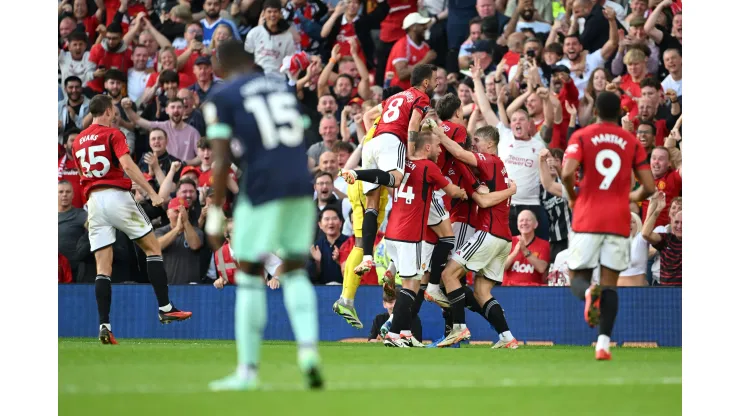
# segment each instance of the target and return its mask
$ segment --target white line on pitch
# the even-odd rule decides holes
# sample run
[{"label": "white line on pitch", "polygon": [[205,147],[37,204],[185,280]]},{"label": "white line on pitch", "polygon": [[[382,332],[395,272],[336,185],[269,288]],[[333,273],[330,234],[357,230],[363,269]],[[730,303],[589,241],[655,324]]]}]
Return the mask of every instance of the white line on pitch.
[{"label": "white line on pitch", "polygon": [[[682,377],[666,377],[642,379],[633,379],[617,377],[599,379],[525,380],[515,379],[483,380],[413,380],[404,382],[379,380],[367,381],[327,382],[326,390],[333,391],[373,390],[400,389],[453,389],[519,387],[544,387],[626,385],[682,385]],[[72,384],[68,384],[59,386],[59,393],[65,395],[75,395],[80,394],[89,395],[124,394],[136,393],[141,394],[175,394],[194,393],[207,391],[207,383],[201,384],[181,384],[169,386],[150,384],[139,384],[127,386],[113,386],[101,384],[87,387]],[[305,389],[304,384],[288,383],[264,383],[260,389],[266,391],[300,391]]]}]

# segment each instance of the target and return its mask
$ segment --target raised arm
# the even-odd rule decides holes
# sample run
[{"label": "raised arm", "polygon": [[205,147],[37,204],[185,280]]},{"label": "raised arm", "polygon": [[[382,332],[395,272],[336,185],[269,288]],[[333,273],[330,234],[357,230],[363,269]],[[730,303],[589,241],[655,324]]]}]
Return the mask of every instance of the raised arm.
[{"label": "raised arm", "polygon": [[317,95],[320,97],[330,92],[328,84],[333,71],[334,66],[338,61],[341,57],[340,52],[340,45],[336,44],[332,49],[331,56],[328,62],[325,66],[320,75],[318,81],[317,91]]},{"label": "raised arm", "polygon": [[372,127],[376,118],[380,116],[382,111],[382,104],[378,104],[378,105],[372,108],[363,114],[363,123],[366,131],[369,131]]},{"label": "raised arm", "polygon": [[658,192],[651,198],[646,219],[641,231],[643,238],[652,245],[660,243],[662,239],[660,235],[654,232],[656,222],[661,212],[666,207],[665,194],[661,192]]},{"label": "raised arm", "polygon": [[607,18],[609,26],[609,37],[607,41],[601,48],[601,54],[604,60],[608,60],[612,55],[617,48],[619,44],[618,27],[616,19],[616,12],[612,9],[606,6],[603,10],[603,15]]},{"label": "raised arm", "polygon": [[346,4],[340,0],[337,4],[335,8],[334,12],[327,20],[322,27],[320,35],[321,35],[321,38],[326,38],[330,35],[333,28],[337,20],[341,18],[346,9]]},{"label": "raised arm", "polygon": [[[491,107],[485,92],[485,87],[481,78],[483,73],[480,63],[480,59],[475,59],[475,63],[471,68],[471,74],[473,75],[474,89],[474,93],[477,100],[480,111],[487,124],[495,127],[500,121]],[[502,61],[497,68],[496,73],[499,74],[499,68],[502,68],[506,64]]]},{"label": "raised arm", "polygon": [[658,17],[665,7],[670,7],[673,2],[670,0],[663,0],[653,11],[648,18],[645,23],[644,28],[646,34],[654,40],[656,44],[661,44],[664,37],[663,32],[656,28]]},{"label": "raised arm", "polygon": [[544,120],[541,130],[540,135],[545,143],[550,143],[552,136],[552,132],[554,120],[554,107],[551,99],[551,95],[548,89],[543,87],[537,89],[537,94],[543,102]]},{"label": "raised arm", "polygon": [[682,139],[681,135],[678,129],[674,128],[670,133],[668,138],[666,138],[665,143],[665,147],[668,149],[671,162],[675,168],[678,172],[681,177],[682,175],[682,154],[681,150],[676,146]]},{"label": "raised arm", "polygon": [[366,65],[359,55],[359,40],[356,39],[350,43],[351,55],[356,66],[361,79],[358,88],[358,95],[364,100],[372,98],[372,92],[370,88],[370,75]]},{"label": "raised arm", "polygon": [[151,201],[154,206],[161,206],[163,202],[162,198],[156,193],[129,154],[124,154],[118,157],[121,166],[128,177],[135,183],[144,190],[147,194],[151,196]]},{"label": "raised arm", "polygon": [[129,120],[138,126],[142,128],[150,131],[152,127],[151,122],[141,117],[133,110],[132,105],[132,101],[127,97],[122,99],[121,103],[124,110]]},{"label": "raised arm", "polygon": [[525,103],[527,99],[534,91],[533,91],[531,83],[528,83],[528,87],[526,91],[518,96],[506,109],[506,115],[510,118],[516,110],[520,109]]},{"label": "raised arm", "polygon": [[539,156],[539,174],[542,185],[547,192],[558,197],[562,197],[562,187],[556,182],[552,178],[550,172],[550,168],[547,162],[547,158],[550,154],[550,151],[545,148],[540,151]]}]

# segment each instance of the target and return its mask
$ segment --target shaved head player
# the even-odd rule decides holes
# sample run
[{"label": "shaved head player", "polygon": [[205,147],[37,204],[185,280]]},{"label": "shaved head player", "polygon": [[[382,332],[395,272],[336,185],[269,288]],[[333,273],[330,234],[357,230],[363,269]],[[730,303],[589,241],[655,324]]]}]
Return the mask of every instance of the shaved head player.
[{"label": "shaved head player", "polygon": [[221,247],[224,221],[222,206],[225,196],[226,181],[230,164],[229,153],[231,138],[239,140],[244,153],[240,159],[241,169],[246,173],[242,176],[234,214],[234,228],[231,234],[235,259],[238,263],[235,325],[238,365],[235,373],[210,384],[211,390],[251,390],[258,387],[259,350],[267,318],[266,286],[262,277],[265,259],[274,252],[284,261],[280,279],[286,307],[298,347],[298,363],[309,388],[322,388],[323,382],[319,371],[318,340],[318,320],[316,294],[304,268],[310,246],[314,240],[316,211],[304,140],[303,120],[294,91],[287,85],[282,75],[266,74],[255,71],[254,57],[245,51],[242,42],[231,40],[218,45],[217,58],[229,80],[211,96],[203,111],[208,126],[207,135],[212,142],[214,193],[205,228],[214,249]]},{"label": "shaved head player", "polygon": [[120,130],[111,126],[112,121],[117,114],[111,96],[97,94],[90,102],[89,109],[93,118],[92,125],[79,134],[72,144],[72,150],[81,179],[81,184],[86,197],[89,217],[89,236],[91,251],[95,253],[97,274],[95,282],[95,291],[100,323],[99,338],[103,344],[118,344],[111,329],[110,316],[112,292],[110,277],[112,273],[113,253],[112,245],[116,242],[116,229],[122,231],[146,253],[147,272],[159,304],[159,321],[165,324],[190,318],[192,313],[177,310],[170,302],[168,295],[167,278],[163,263],[160,244],[152,232],[153,228],[149,219],[131,194],[132,180],[148,194],[152,196],[152,203],[157,207],[164,202],[152,188],[130,156],[126,138]]}]

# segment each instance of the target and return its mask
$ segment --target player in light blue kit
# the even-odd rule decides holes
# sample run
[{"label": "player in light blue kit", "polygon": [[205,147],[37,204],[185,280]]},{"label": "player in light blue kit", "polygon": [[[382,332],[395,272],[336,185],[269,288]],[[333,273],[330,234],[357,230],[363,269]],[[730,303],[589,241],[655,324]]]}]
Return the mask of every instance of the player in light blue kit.
[{"label": "player in light blue kit", "polygon": [[234,215],[234,227],[231,238],[235,258],[239,264],[236,279],[235,331],[238,361],[236,373],[209,384],[211,391],[257,389],[260,346],[267,318],[266,286],[263,277],[264,261],[271,252],[283,259],[284,271],[280,278],[286,307],[298,347],[298,363],[309,388],[318,389],[324,385],[319,371],[317,303],[315,291],[304,268],[315,231],[316,215],[304,141],[304,123],[295,94],[282,75],[263,74],[256,70],[253,56],[245,51],[242,42],[228,41],[218,46],[217,58],[228,79],[209,99],[203,110],[213,151],[213,204],[208,211],[205,230],[214,249],[220,247],[223,234],[224,216],[221,206],[224,200],[226,179],[230,164],[230,140],[237,139],[244,154],[238,156],[242,175]]}]

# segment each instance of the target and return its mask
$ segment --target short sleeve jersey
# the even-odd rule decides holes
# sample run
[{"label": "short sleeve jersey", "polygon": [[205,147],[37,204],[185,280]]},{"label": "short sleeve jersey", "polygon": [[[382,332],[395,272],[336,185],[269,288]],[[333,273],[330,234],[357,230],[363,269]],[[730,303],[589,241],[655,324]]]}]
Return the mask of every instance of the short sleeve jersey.
[{"label": "short sleeve jersey", "polygon": [[202,109],[208,126],[207,137],[234,138],[238,140],[240,169],[245,172],[240,179],[240,191],[245,192],[251,203],[256,205],[283,198],[313,195],[304,140],[304,125],[301,111],[294,92],[288,86],[281,75],[253,73],[240,76],[226,83],[220,85]]},{"label": "short sleeve jersey", "polygon": [[427,224],[433,190],[447,186],[448,182],[434,162],[428,159],[412,160],[407,159],[404,176],[400,185],[395,191],[393,205],[387,225],[386,239],[391,240],[417,243],[422,241]]},{"label": "short sleeve jersey", "polygon": [[375,131],[375,137],[385,133],[389,133],[397,136],[404,145],[407,145],[409,122],[414,111],[418,111],[422,116],[426,114],[430,106],[429,98],[427,94],[415,88],[410,88],[392,96],[385,100],[382,105],[383,106],[380,121]]},{"label": "short sleeve jersey", "polygon": [[81,183],[85,197],[89,196],[91,189],[97,186],[107,186],[130,190],[132,184],[130,179],[126,177],[120,163],[119,158],[130,152],[124,134],[117,128],[93,124],[79,134],[73,143],[72,148],[76,165],[81,173]]},{"label": "short sleeve jersey", "polygon": [[581,173],[578,194],[574,207],[572,228],[574,232],[585,233],[611,234],[629,237],[631,220],[629,195],[633,170],[649,170],[647,154],[633,134],[614,124],[598,123],[576,131],[569,141],[564,158],[579,161]]},{"label": "short sleeve jersey", "polygon": [[[478,207],[478,211],[476,228],[508,241],[511,241],[511,232],[509,226],[509,214],[511,198],[487,208]],[[502,160],[497,155],[482,153],[474,153],[477,160],[477,165],[479,172],[478,179],[488,187],[490,192],[495,192],[504,190],[508,188],[508,176],[506,168]]]}]

